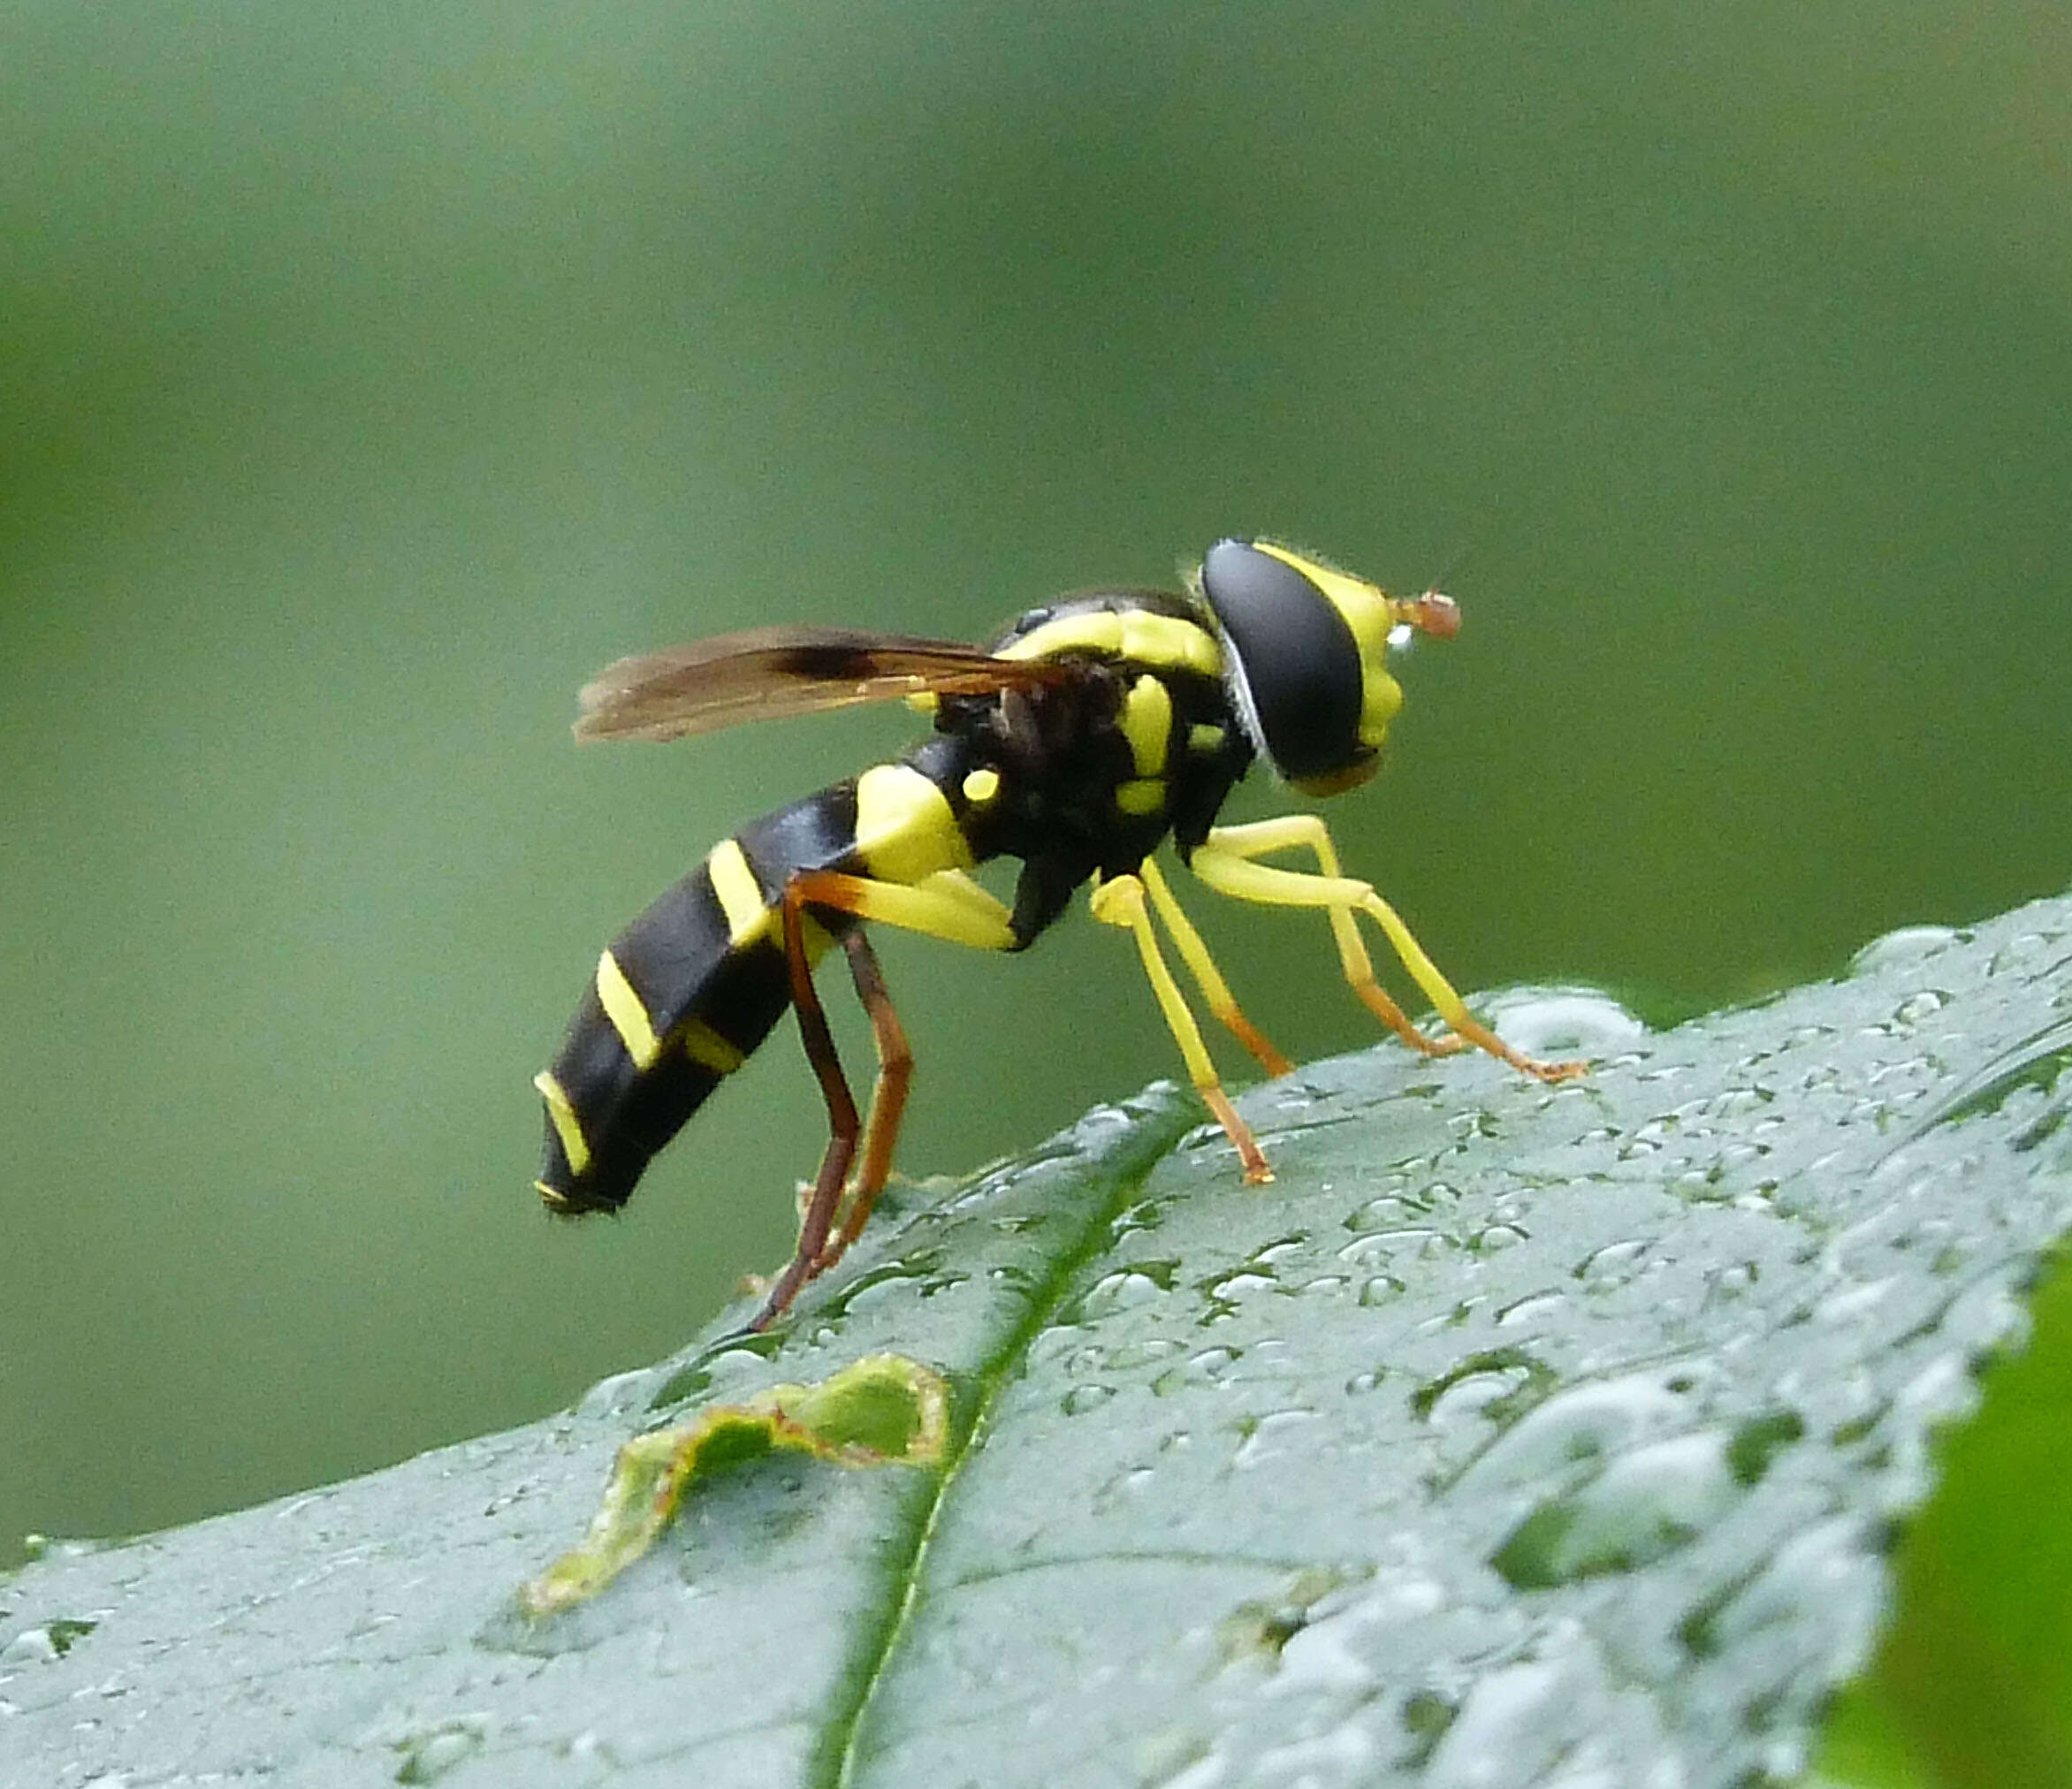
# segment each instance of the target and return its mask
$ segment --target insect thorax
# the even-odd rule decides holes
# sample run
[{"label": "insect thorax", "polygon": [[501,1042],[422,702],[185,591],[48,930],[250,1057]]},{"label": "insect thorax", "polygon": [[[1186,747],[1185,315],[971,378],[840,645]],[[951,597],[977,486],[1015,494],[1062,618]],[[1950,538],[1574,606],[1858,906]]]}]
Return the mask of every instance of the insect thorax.
[{"label": "insect thorax", "polygon": [[1016,908],[1016,928],[1025,942],[1053,920],[1076,889],[1093,874],[1132,871],[1171,834],[1185,851],[1198,844],[1253,755],[1230,706],[1215,636],[1187,599],[1162,592],[1117,591],[1072,597],[1021,616],[992,646],[1001,656],[1070,663],[1081,674],[1055,685],[941,701],[936,735],[908,755],[908,761],[963,801],[959,818],[977,861],[1009,855],[1025,865]]}]

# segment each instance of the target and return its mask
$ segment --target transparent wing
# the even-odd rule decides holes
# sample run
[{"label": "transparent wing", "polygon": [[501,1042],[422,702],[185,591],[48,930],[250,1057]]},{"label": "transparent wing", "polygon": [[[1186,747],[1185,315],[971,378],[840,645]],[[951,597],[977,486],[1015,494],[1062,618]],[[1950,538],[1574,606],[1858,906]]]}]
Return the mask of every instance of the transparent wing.
[{"label": "transparent wing", "polygon": [[742,631],[614,662],[580,691],[576,738],[674,740],[745,722],[926,694],[979,694],[1057,684],[1077,674],[1071,665],[1038,659],[1009,661],[971,644],[831,628],[780,627]]}]

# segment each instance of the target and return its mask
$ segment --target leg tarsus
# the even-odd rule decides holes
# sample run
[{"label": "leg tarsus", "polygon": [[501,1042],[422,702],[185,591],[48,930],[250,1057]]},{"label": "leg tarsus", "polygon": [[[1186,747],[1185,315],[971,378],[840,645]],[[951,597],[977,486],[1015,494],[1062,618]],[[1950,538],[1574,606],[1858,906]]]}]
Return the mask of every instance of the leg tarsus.
[{"label": "leg tarsus", "polygon": [[[1450,1054],[1471,1043],[1527,1075],[1552,1085],[1588,1073],[1588,1062],[1542,1061],[1521,1054],[1470,1016],[1465,1004],[1394,910],[1370,884],[1345,877],[1326,824],[1316,815],[1291,815],[1257,823],[1214,829],[1191,859],[1197,874],[1220,892],[1263,904],[1323,909],[1329,917],[1338,944],[1345,977],[1357,996],[1405,1041],[1428,1056]],[[1364,913],[1380,927],[1402,963],[1453,1033],[1451,1037],[1433,1038],[1416,1028],[1380,986],[1355,925],[1354,914]],[[1317,858],[1319,873],[1282,869],[1255,861],[1274,851],[1308,848]]]}]

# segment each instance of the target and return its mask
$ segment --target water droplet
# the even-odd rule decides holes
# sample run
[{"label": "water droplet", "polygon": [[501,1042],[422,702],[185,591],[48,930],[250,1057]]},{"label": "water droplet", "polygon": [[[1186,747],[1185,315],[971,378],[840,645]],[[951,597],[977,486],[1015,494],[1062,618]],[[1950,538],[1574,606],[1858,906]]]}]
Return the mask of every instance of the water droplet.
[{"label": "water droplet", "polygon": [[1454,1237],[1441,1230],[1421,1227],[1401,1227],[1366,1233],[1337,1250],[1337,1259],[1357,1267],[1388,1262],[1424,1260],[1451,1252],[1459,1245]]},{"label": "water droplet", "polygon": [[1514,1327],[1543,1321],[1565,1303],[1566,1295],[1558,1289],[1549,1288],[1529,1293],[1498,1309],[1494,1316],[1497,1327]]},{"label": "water droplet", "polygon": [[1468,1248],[1477,1253],[1489,1253],[1503,1251],[1529,1239],[1528,1232],[1520,1226],[1510,1223],[1496,1223],[1482,1228],[1474,1232],[1469,1238]]},{"label": "water droplet", "polygon": [[926,1248],[872,1266],[826,1296],[811,1313],[812,1319],[822,1326],[838,1326],[854,1312],[866,1312],[891,1299],[905,1300],[913,1282],[939,1280],[945,1273],[943,1252],[938,1248]]},{"label": "water droplet", "polygon": [[1410,1201],[1399,1191],[1375,1196],[1352,1210],[1343,1221],[1343,1228],[1358,1235],[1386,1228],[1399,1227],[1415,1214]]},{"label": "water droplet", "polygon": [[1874,1281],[1850,1286],[1821,1300],[1815,1306],[1812,1314],[1817,1321],[1832,1325],[1853,1324],[1876,1308],[1894,1288],[1895,1276],[1886,1276]]},{"label": "water droplet", "polygon": [[1703,1308],[1710,1309],[1738,1299],[1755,1288],[1760,1281],[1760,1266],[1751,1260],[1721,1265],[1706,1270]]},{"label": "water droplet", "polygon": [[1911,1029],[1943,1009],[1947,997],[1940,992],[1933,989],[1923,989],[1910,995],[1896,1007],[1892,1015],[1891,1024],[1902,1029]]},{"label": "water droplet", "polygon": [[1263,1292],[1279,1290],[1277,1277],[1268,1273],[1261,1273],[1248,1268],[1238,1268],[1213,1276],[1200,1283],[1200,1290],[1212,1300],[1229,1302]]},{"label": "water droplet", "polygon": [[1708,1104],[1709,1115],[1722,1120],[1733,1120],[1774,1104],[1776,1095],[1773,1090],[1758,1085],[1729,1088]]},{"label": "water droplet", "polygon": [[1143,1199],[1134,1203],[1117,1216],[1109,1226],[1110,1247],[1118,1245],[1130,1237],[1156,1229],[1163,1221],[1166,1202],[1155,1199]]},{"label": "water droplet", "polygon": [[1561,1748],[1573,1742],[1569,1729],[1578,1695],[1570,1671],[1560,1664],[1535,1662],[1498,1666],[1476,1680],[1455,1717],[1434,1749],[1423,1779],[1444,1789],[1478,1789],[1479,1785],[1541,1783]]},{"label": "water droplet", "polygon": [[1990,960],[1986,971],[1987,976],[1998,976],[2017,971],[2038,963],[2043,955],[2056,946],[2059,935],[2029,933],[2017,935],[2001,946]]},{"label": "water droplet", "polygon": [[1525,1349],[1508,1347],[1471,1354],[1447,1373],[1420,1386],[1411,1394],[1410,1407],[1417,1417],[1441,1426],[1471,1416],[1486,1419],[1504,1428],[1545,1399],[1558,1381],[1552,1370]]},{"label": "water droplet", "polygon": [[1107,1384],[1093,1383],[1073,1387],[1060,1401],[1060,1406],[1065,1415],[1070,1416],[1079,1414],[1100,1407],[1114,1397],[1116,1389]]},{"label": "water droplet", "polygon": [[642,1368],[619,1373],[598,1381],[585,1392],[575,1409],[579,1418],[605,1419],[636,1405],[651,1380],[652,1368]]},{"label": "water droplet", "polygon": [[1807,1636],[1817,1633],[1832,1637],[1823,1642],[1832,1657],[1863,1657],[1886,1596],[1882,1549],[1875,1537],[1877,1518],[1862,1516],[1839,1519],[1814,1527],[1785,1542],[1753,1581],[1723,1597],[1708,1598],[1691,1611],[1679,1628],[1680,1636],[1695,1656],[1705,1657],[1735,1646],[1766,1629]]},{"label": "water droplet", "polygon": [[445,1722],[431,1729],[393,1743],[392,1747],[402,1759],[393,1778],[398,1784],[418,1785],[432,1783],[479,1750],[488,1732],[488,1718],[484,1716],[468,1716]]},{"label": "water droplet", "polygon": [[1628,1239],[1608,1244],[1592,1252],[1572,1270],[1574,1277],[1595,1290],[1608,1290],[1626,1286],[1635,1278],[1652,1245],[1640,1239]]},{"label": "water droplet", "polygon": [[1695,1387],[1693,1377],[1665,1368],[1568,1387],[1537,1405],[1466,1468],[1462,1481],[1485,1484],[1527,1484],[1559,1474],[1564,1468],[1614,1453],[1688,1420],[1687,1393]]},{"label": "water droplet", "polygon": [[1078,1303],[1078,1316],[1086,1321],[1093,1321],[1152,1303],[1170,1290],[1179,1263],[1177,1261],[1141,1262],[1111,1271],[1097,1281]]},{"label": "water droplet", "polygon": [[1687,1546],[1734,1504],[1741,1488],[1729,1463],[1726,1438],[1716,1433],[1703,1433],[1652,1443],[1613,1458],[1581,1489],[1543,1501],[1516,1527],[1490,1559],[1495,1570],[1519,1588],[1546,1588],[1589,1576],[1635,1569]]},{"label": "water droplet", "polygon": [[19,1632],[0,1651],[0,1667],[52,1663],[66,1655],[77,1642],[94,1631],[97,1624],[95,1619],[59,1618]]},{"label": "water droplet", "polygon": [[1270,1267],[1278,1262],[1300,1254],[1306,1248],[1309,1239],[1306,1232],[1298,1231],[1268,1244],[1256,1250],[1251,1258],[1253,1261],[1263,1267]]},{"label": "water droplet", "polygon": [[1310,1625],[1315,1606],[1340,1586],[1343,1575],[1335,1572],[1317,1571],[1299,1574],[1285,1595],[1272,1601],[1248,1601],[1239,1604],[1216,1625],[1217,1652],[1225,1665],[1248,1656],[1263,1656],[1277,1661],[1287,1643]]},{"label": "water droplet", "polygon": [[1365,1280],[1361,1285],[1358,1302],[1361,1306],[1371,1307],[1386,1305],[1402,1297],[1407,1290],[1406,1283],[1401,1278],[1390,1275],[1379,1275]]},{"label": "water droplet", "polygon": [[1233,1467],[1249,1469],[1288,1452],[1291,1443],[1299,1448],[1306,1443],[1293,1441],[1293,1432],[1322,1420],[1315,1412],[1302,1409],[1275,1412],[1245,1423],[1243,1438],[1231,1459]]},{"label": "water droplet", "polygon": [[1847,973],[1853,977],[1862,977],[1924,961],[1938,955],[1966,936],[1954,928],[1939,925],[1918,925],[1896,929],[1865,945],[1851,961]]},{"label": "water droplet", "polygon": [[1520,988],[1494,995],[1482,1004],[1488,1021],[1508,1042],[1535,1056],[1585,1055],[1601,1057],[1642,1042],[1649,1033],[1642,1022],[1606,993],[1585,987]]}]

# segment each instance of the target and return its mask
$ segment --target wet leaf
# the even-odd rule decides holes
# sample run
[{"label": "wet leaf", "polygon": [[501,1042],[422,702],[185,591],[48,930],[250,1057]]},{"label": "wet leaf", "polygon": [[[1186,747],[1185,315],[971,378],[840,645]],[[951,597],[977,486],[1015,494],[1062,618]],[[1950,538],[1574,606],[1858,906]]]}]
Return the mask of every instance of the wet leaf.
[{"label": "wet leaf", "polygon": [[[1924,927],[1880,941],[1840,980],[1649,1036],[1590,997],[1497,1001],[1502,1024],[1538,1047],[1597,1053],[1588,1081],[1548,1090],[1481,1060],[1418,1063],[1391,1047],[1309,1067],[1245,1099],[1280,1178],[1251,1189],[1187,1100],[1157,1090],[876,1230],[774,1337],[712,1344],[602,1385],[568,1414],[305,1496],[103,1552],[53,1551],[0,1592],[0,1750],[20,1781],[259,1774],[281,1785],[387,1778],[462,1784],[947,1785],[1742,1785],[1789,1778],[1809,1755],[1826,1698],[1868,1658],[1884,1617],[1890,1537],[1931,1488],[1933,1431],[1972,1407],[1980,1363],[2022,1334],[2025,1289],[2071,1214],[2072,905],[2058,901],[1961,933]],[[949,1389],[939,1462],[897,1472],[843,1472],[715,1410],[766,1411],[887,1352],[940,1374]],[[584,1530],[622,1443],[660,1421],[700,1441],[749,1433],[750,1453],[609,1559],[618,1575],[544,1622],[516,1613],[511,1594]]]}]

